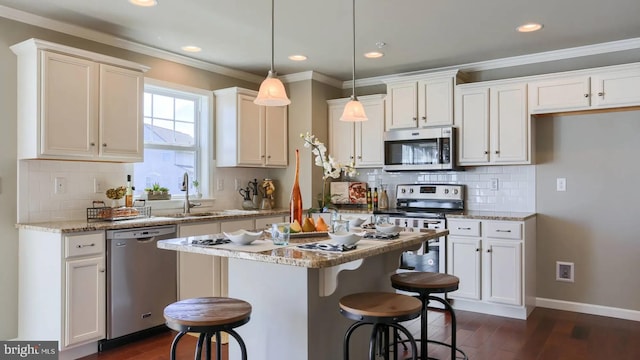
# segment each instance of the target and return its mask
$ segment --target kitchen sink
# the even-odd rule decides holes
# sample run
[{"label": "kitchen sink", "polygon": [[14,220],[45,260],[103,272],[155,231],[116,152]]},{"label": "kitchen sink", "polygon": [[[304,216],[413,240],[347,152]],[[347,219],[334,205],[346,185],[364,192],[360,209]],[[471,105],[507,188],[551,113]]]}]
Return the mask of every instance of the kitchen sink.
[{"label": "kitchen sink", "polygon": [[228,209],[230,210],[226,210],[220,211],[221,215],[244,215],[257,214],[260,212],[257,210],[250,210],[232,209]]},{"label": "kitchen sink", "polygon": [[216,216],[225,215],[225,213],[221,211],[213,211],[215,212],[210,212],[190,213],[187,214],[183,213],[179,213],[167,215],[163,215],[171,218],[180,218],[197,217]]}]

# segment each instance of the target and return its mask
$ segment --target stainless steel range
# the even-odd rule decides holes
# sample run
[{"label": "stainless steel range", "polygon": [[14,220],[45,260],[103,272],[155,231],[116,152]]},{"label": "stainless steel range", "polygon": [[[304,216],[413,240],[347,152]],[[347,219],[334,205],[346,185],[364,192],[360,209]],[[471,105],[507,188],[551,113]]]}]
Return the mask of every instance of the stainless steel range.
[{"label": "stainless steel range", "polygon": [[[388,215],[390,221],[405,228],[405,231],[423,231],[427,229],[446,229],[446,214],[458,214],[464,212],[464,185],[440,184],[399,184],[396,188],[396,207],[387,211],[375,211],[376,214]],[[401,268],[407,270],[439,272],[446,273],[446,239],[444,237],[431,240],[423,245],[418,251],[403,253]]]}]

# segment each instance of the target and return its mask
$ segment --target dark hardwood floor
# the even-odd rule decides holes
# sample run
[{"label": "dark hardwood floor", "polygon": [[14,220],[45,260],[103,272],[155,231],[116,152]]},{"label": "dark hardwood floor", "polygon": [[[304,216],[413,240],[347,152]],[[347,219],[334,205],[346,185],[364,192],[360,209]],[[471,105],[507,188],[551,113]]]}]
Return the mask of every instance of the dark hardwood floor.
[{"label": "dark hardwood floor", "polygon": [[[460,311],[456,312],[458,327],[457,331],[459,348],[466,352],[470,360],[597,360],[635,360],[640,359],[640,322],[631,321],[541,308],[536,308],[527,321]],[[175,333],[168,332],[135,343],[83,358],[83,360],[116,360],[169,359],[169,351],[171,342]],[[429,311],[429,338],[448,342],[450,339],[450,317],[439,311]],[[178,359],[192,359],[196,341],[196,337],[184,336],[179,345]],[[450,359],[448,349],[430,345],[428,355],[442,359]],[[226,354],[222,358],[228,360]]]}]

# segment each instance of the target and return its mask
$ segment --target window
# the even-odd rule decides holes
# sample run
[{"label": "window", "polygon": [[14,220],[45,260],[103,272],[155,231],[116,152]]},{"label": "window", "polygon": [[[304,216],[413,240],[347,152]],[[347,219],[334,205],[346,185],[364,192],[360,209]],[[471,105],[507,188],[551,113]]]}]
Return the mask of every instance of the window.
[{"label": "window", "polygon": [[[202,93],[185,91],[182,87],[178,88],[165,84],[161,86],[154,84],[150,84],[150,79],[146,79],[144,98],[144,162],[134,164],[134,184],[137,196],[143,194],[145,188],[149,188],[156,184],[168,188],[171,195],[182,195],[181,187],[184,173],[188,173],[190,182],[190,194],[193,190],[193,181],[197,180],[203,185],[203,174],[207,173],[207,162],[202,160],[207,157],[206,147],[200,145],[207,142],[206,132],[207,97]],[[201,186],[201,190],[206,190],[206,186]]]}]

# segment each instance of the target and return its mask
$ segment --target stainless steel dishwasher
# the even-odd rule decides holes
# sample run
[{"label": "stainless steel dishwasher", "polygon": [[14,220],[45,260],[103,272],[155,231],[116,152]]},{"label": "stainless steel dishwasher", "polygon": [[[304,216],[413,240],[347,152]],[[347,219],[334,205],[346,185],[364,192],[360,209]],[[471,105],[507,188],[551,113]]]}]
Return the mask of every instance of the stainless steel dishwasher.
[{"label": "stainless steel dishwasher", "polygon": [[176,301],[177,295],[177,259],[176,252],[158,249],[156,242],[163,239],[176,238],[176,225],[149,227],[121,230],[107,230],[107,340],[119,338],[127,335],[139,333],[164,324],[163,309],[169,304]]}]

